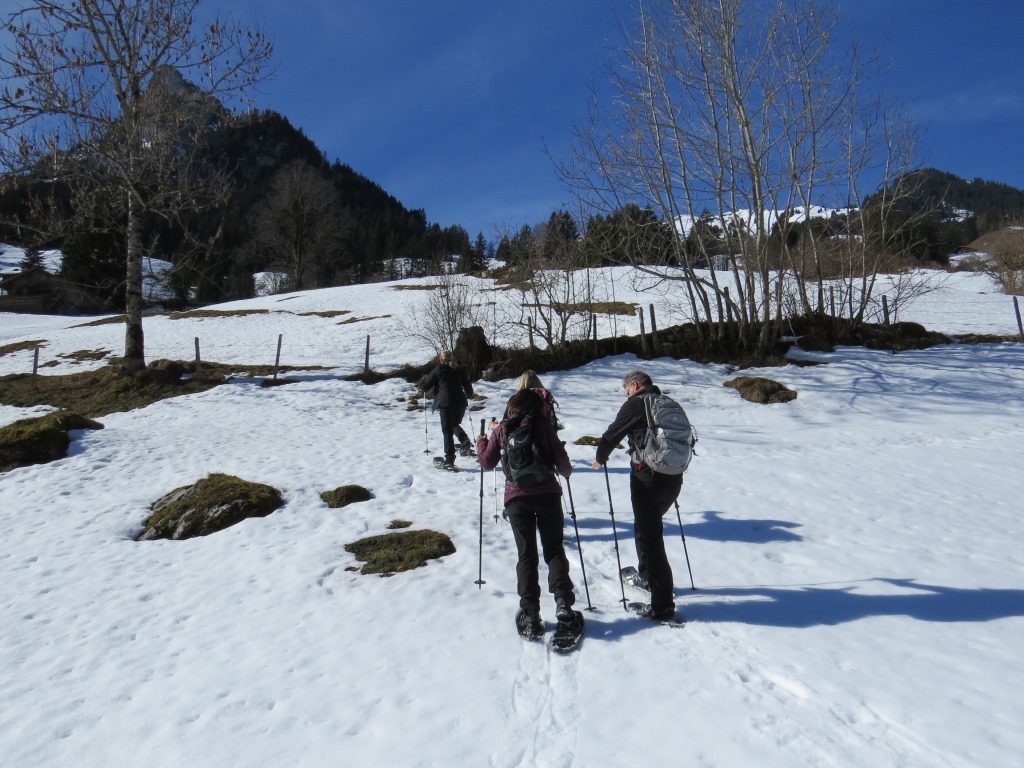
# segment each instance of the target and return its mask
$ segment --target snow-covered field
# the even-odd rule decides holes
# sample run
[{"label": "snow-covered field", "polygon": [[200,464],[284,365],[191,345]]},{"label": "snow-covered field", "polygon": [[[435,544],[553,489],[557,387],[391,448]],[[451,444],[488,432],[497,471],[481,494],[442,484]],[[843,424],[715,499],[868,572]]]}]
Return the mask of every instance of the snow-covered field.
[{"label": "snow-covered field", "polygon": [[[587,638],[578,653],[563,658],[515,634],[515,547],[508,526],[495,516],[500,483],[476,471],[437,473],[429,459],[440,450],[436,417],[405,409],[413,387],[398,379],[367,387],[341,378],[361,367],[368,334],[375,369],[423,362],[432,355],[402,319],[424,294],[382,284],[267,297],[220,307],[272,310],[242,317],[145,321],[148,357],[191,357],[198,336],[204,360],[272,364],[280,336],[283,364],[336,367],[288,375],[300,382],[266,390],[247,377],[212,390],[101,418],[104,430],[77,433],[68,459],[0,474],[0,763],[4,766],[773,766],[1008,766],[1024,764],[1024,671],[1019,648],[1024,629],[1024,523],[1021,518],[1024,344],[953,345],[896,354],[848,348],[813,356],[828,364],[759,371],[800,392],[794,402],[766,407],[746,402],[721,383],[735,375],[722,366],[618,356],[541,378],[557,396],[575,470],[571,482],[591,603]],[[684,405],[702,437],[680,499],[693,582],[674,513],[665,520],[679,608],[689,621],[683,630],[650,625],[622,610],[605,475],[589,468],[594,452],[571,441],[602,432],[622,402],[621,376],[639,365]],[[271,515],[198,540],[133,542],[155,498],[213,472],[231,473],[280,488],[287,504]],[[1012,301],[979,276],[957,273],[900,315],[946,333],[1016,333]],[[358,563],[343,544],[380,532],[396,517],[452,536],[456,554],[385,579],[347,571]],[[79,327],[84,319],[0,315],[0,344],[39,338],[49,374],[85,368],[60,355],[80,350],[122,351],[122,326]],[[625,454],[617,451],[609,468],[622,564],[634,564]],[[328,509],[318,494],[348,482],[370,487],[377,498],[339,510]],[[466,422],[501,413],[514,381],[477,384],[486,401]],[[567,518],[566,542],[581,605],[588,605],[573,525]],[[659,319],[671,313],[667,299],[633,294],[627,275],[617,275],[617,299],[659,302]],[[0,356],[0,374],[31,370],[31,351]],[[0,406],[0,425],[44,410]],[[350,310],[334,318],[300,313]],[[481,513],[483,587],[478,578]],[[541,604],[550,627],[554,606]]]}]

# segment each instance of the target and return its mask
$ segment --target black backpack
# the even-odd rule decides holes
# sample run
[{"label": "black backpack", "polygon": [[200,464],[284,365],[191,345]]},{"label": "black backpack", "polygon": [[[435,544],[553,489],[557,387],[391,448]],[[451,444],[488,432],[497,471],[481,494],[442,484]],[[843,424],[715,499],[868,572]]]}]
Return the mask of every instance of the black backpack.
[{"label": "black backpack", "polygon": [[555,471],[549,458],[544,455],[535,437],[530,415],[510,419],[506,422],[503,463],[506,476],[512,483],[522,488],[531,487],[555,475]]}]

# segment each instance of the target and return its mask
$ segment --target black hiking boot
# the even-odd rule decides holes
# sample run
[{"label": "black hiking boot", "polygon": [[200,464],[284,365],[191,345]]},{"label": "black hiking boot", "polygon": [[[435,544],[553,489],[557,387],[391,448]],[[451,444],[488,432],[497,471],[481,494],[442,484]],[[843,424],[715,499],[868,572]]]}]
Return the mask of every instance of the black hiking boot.
[{"label": "black hiking boot", "polygon": [[538,611],[528,611],[520,608],[516,615],[515,621],[518,633],[524,638],[532,640],[538,639],[544,635],[544,626]]},{"label": "black hiking boot", "polygon": [[625,584],[641,591],[650,592],[650,583],[638,573],[635,568],[631,567],[622,568],[622,579]]}]

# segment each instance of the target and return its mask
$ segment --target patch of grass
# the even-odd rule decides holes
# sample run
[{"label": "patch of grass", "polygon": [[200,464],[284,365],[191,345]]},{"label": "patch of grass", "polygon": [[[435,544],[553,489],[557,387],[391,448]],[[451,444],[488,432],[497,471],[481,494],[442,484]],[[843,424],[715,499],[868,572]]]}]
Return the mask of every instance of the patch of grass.
[{"label": "patch of grass", "polygon": [[341,486],[333,490],[323,492],[319,495],[327,503],[330,508],[342,508],[350,504],[358,502],[364,502],[373,499],[374,495],[367,489],[359,485],[352,484]]},{"label": "patch of grass", "polygon": [[1024,338],[1017,334],[1009,335],[983,334],[968,334],[956,338],[961,344],[981,344],[996,343],[1017,342],[1024,341]]},{"label": "patch of grass", "polygon": [[43,340],[33,340],[29,341],[17,342],[0,346],[0,357],[17,352],[31,350],[44,346],[47,342]]},{"label": "patch of grass", "polygon": [[221,378],[211,376],[212,370],[207,371],[208,364],[202,364],[207,377],[182,380],[181,376],[193,365],[168,361],[156,361],[137,376],[125,376],[116,364],[112,364],[100,369],[65,375],[34,377],[30,374],[15,374],[0,377],[0,403],[22,407],[45,405],[77,412],[89,417],[98,417],[114,412],[130,411],[169,397],[207,390],[223,382]]},{"label": "patch of grass", "polygon": [[204,310],[192,310],[181,312],[175,312],[168,315],[169,319],[175,320],[201,318],[230,317],[243,317],[253,315],[263,315],[271,313],[266,309],[249,309],[227,310]]},{"label": "patch of grass", "polygon": [[[228,381],[230,376],[243,371],[248,377],[271,376],[275,370],[273,365],[248,366],[203,361],[197,376],[194,361],[155,360],[137,375],[127,376],[120,369],[121,358],[110,358],[107,366],[99,369],[64,375],[34,377],[30,374],[16,374],[0,376],[0,403],[21,407],[44,405],[78,412],[93,417],[140,408],[163,399],[204,391]],[[324,370],[323,366],[278,366],[278,372],[298,370]]]},{"label": "patch of grass", "polygon": [[304,312],[296,313],[300,316],[316,316],[326,318],[331,318],[347,314],[351,314],[351,310],[328,310],[324,311]]},{"label": "patch of grass", "polygon": [[[616,315],[635,316],[638,305],[626,302],[617,302],[595,302],[592,306],[595,313],[611,315]],[[581,311],[586,311],[588,305],[578,305]]]},{"label": "patch of grass", "polygon": [[271,486],[244,480],[231,475],[213,473],[190,486],[184,486],[168,493],[152,505],[153,514],[147,519],[144,530],[138,537],[138,541],[162,538],[177,540],[207,535],[226,528],[250,517],[265,517],[285,503],[280,492]]},{"label": "patch of grass", "polygon": [[399,285],[391,286],[391,290],[402,291],[422,291],[439,290],[440,285],[413,284],[411,285]]},{"label": "patch of grass", "polygon": [[402,529],[407,528],[413,525],[412,521],[403,520],[399,519],[395,519],[390,522],[387,526],[388,529]]},{"label": "patch of grass", "polygon": [[789,389],[778,382],[764,377],[741,376],[724,382],[724,386],[736,389],[745,400],[761,404],[785,403],[796,399],[797,392]]},{"label": "patch of grass", "polygon": [[391,317],[391,315],[384,315],[380,316],[376,316],[356,317],[349,318],[338,323],[339,325],[350,324],[367,321],[375,319],[383,319]]},{"label": "patch of grass", "polygon": [[105,358],[112,354],[109,350],[81,350],[65,354],[58,355],[60,358],[79,362],[100,360]]},{"label": "patch of grass", "polygon": [[[123,314],[101,318],[74,326],[76,328],[102,326],[102,325],[124,323],[126,322],[126,316]],[[143,317],[150,317],[161,316],[167,313],[159,312],[144,312]]]},{"label": "patch of grass", "polygon": [[50,462],[65,457],[70,440],[68,431],[78,429],[103,429],[103,425],[74,412],[60,411],[42,416],[19,420],[0,429],[0,473],[18,467]]},{"label": "patch of grass", "polygon": [[420,365],[407,364],[389,372],[369,371],[363,371],[345,376],[346,381],[359,381],[365,384],[374,384],[393,378],[402,378],[409,383],[418,384],[435,366],[433,360]]},{"label": "patch of grass", "polygon": [[344,545],[346,550],[365,563],[359,571],[364,574],[378,573],[386,575],[425,566],[428,559],[435,559],[452,554],[456,551],[453,543],[447,535],[430,530],[396,532],[369,537]]},{"label": "patch of grass", "polygon": [[536,304],[524,304],[524,306],[550,308],[559,312],[587,314],[592,310],[596,314],[635,316],[637,309],[637,305],[632,303],[618,301],[614,302],[608,301],[604,302],[580,303]]}]

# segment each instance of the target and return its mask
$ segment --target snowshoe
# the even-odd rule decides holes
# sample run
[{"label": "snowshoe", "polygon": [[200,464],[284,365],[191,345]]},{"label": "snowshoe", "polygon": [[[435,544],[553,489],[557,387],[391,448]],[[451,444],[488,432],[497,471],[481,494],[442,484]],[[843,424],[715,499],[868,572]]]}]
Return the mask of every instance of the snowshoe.
[{"label": "snowshoe", "polygon": [[433,457],[434,468],[455,472],[459,471],[453,462],[446,461],[443,457]]},{"label": "snowshoe", "polygon": [[582,642],[584,626],[584,618],[581,612],[573,610],[568,605],[560,604],[556,615],[558,622],[555,630],[549,642],[549,648],[555,653],[568,653],[578,648]]},{"label": "snowshoe", "polygon": [[633,611],[640,617],[653,622],[675,627],[680,627],[685,626],[685,618],[676,614],[675,610],[669,611],[661,611],[655,612],[649,603],[632,602],[627,604],[627,608]]}]

